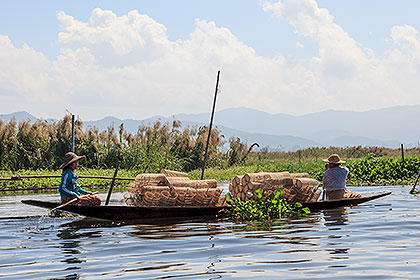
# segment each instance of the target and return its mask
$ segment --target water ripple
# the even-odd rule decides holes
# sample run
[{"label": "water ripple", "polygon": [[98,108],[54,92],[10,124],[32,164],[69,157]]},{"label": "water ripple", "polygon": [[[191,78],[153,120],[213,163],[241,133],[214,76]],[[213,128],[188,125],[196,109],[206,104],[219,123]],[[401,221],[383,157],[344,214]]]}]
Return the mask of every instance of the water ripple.
[{"label": "water ripple", "polygon": [[[34,217],[24,219],[10,217],[1,219],[0,229],[0,278],[5,279],[217,279],[248,279],[252,278],[271,279],[420,279],[420,262],[418,258],[420,234],[418,223],[420,215],[420,197],[408,194],[409,187],[386,187],[394,193],[387,197],[358,206],[321,211],[301,219],[279,221],[265,228],[257,223],[237,224],[226,220],[181,222],[164,224],[148,224],[126,225],[114,222],[103,222],[93,219]],[[364,193],[381,190],[383,187],[357,189]],[[8,203],[8,207],[13,207],[13,203]]]}]

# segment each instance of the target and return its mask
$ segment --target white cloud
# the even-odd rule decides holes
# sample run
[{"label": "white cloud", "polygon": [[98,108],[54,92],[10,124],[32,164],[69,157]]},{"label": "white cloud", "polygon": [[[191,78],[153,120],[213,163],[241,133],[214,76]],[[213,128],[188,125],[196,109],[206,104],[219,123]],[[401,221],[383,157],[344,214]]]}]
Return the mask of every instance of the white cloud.
[{"label": "white cloud", "polygon": [[48,70],[50,66],[50,62],[46,56],[37,52],[25,44],[22,48],[15,48],[7,36],[0,36],[0,96],[6,94],[15,94],[27,97],[32,102],[38,98],[42,99],[46,96],[40,93],[45,90],[49,81]]},{"label": "white cloud", "polygon": [[[372,50],[362,47],[344,31],[342,27],[336,24],[333,17],[327,9],[319,8],[315,0],[286,0],[273,3],[264,3],[264,9],[284,19],[295,28],[295,32],[310,38],[316,43],[319,49],[319,55],[306,64],[306,68],[312,72],[330,97],[327,106],[331,108],[363,110],[399,104],[411,104],[414,91],[410,92],[406,91],[400,80],[394,78],[393,69],[390,68],[388,58],[382,60],[375,57]],[[402,38],[398,36],[392,36],[398,48]],[[413,35],[417,35],[412,31],[407,31],[413,43]],[[405,71],[405,68],[397,70],[400,72]],[[418,97],[416,102],[420,102]]]},{"label": "white cloud", "polygon": [[[62,12],[56,12],[62,30],[58,35],[59,55],[52,60],[26,45],[21,48],[15,47],[7,36],[0,36],[0,64],[8,66],[0,68],[0,101],[9,103],[2,110],[24,109],[36,114],[47,112],[43,117],[60,117],[68,109],[86,119],[95,119],[108,115],[133,118],[143,118],[158,114],[165,115],[210,111],[217,70],[221,70],[221,93],[218,102],[218,109],[239,106],[247,106],[275,113],[303,114],[328,109],[369,109],[400,104],[420,103],[420,98],[416,92],[420,85],[418,77],[420,61],[420,38],[415,27],[405,25],[392,27],[390,37],[394,45],[383,58],[377,58],[372,50],[360,46],[345,30],[334,22],[334,18],[327,9],[319,8],[315,0],[287,0],[274,3],[264,3],[264,9],[287,21],[300,34],[309,38],[318,46],[318,55],[310,59],[296,58],[287,54],[272,58],[257,56],[254,50],[240,41],[229,29],[219,27],[213,22],[195,19],[195,29],[187,40],[172,41],[167,38],[165,26],[149,17],[135,10],[119,17],[111,11],[95,9],[85,23]],[[305,48],[299,41],[296,46]]]},{"label": "white cloud", "polygon": [[62,11],[57,12],[57,17],[61,24],[63,31],[59,33],[58,42],[63,45],[84,46],[92,46],[109,45],[116,55],[123,56],[137,49],[165,47],[170,44],[166,37],[166,28],[146,15],[141,15],[135,10],[130,12],[126,15],[118,17],[111,11],[105,11],[97,8],[94,9],[88,22],[84,23],[76,20]]}]

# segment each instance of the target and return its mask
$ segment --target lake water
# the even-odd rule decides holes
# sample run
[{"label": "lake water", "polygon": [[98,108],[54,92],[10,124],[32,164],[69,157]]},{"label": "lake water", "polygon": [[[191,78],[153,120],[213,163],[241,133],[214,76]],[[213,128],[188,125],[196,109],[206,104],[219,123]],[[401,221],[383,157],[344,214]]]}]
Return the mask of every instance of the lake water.
[{"label": "lake water", "polygon": [[[0,197],[0,279],[7,279],[299,279],[420,279],[420,196],[408,194],[410,187],[375,187],[349,188],[364,194],[374,191],[392,191],[392,195],[357,206],[312,213],[309,217],[275,224],[268,228],[263,228],[257,224],[238,224],[225,220],[175,222],[177,223],[123,225],[78,217],[66,218],[38,217],[48,212],[39,208],[21,204],[20,199],[32,199],[56,200],[58,195],[16,196]],[[121,203],[122,194],[114,194],[112,204]]]}]

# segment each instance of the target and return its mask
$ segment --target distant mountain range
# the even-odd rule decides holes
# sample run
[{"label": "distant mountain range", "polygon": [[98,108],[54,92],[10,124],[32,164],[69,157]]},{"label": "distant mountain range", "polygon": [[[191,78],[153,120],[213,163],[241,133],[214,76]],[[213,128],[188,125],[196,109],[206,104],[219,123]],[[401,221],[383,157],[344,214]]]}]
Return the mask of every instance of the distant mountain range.
[{"label": "distant mountain range", "polygon": [[[248,108],[231,108],[216,112],[214,122],[227,140],[232,137],[237,137],[251,144],[256,142],[262,147],[267,147],[271,150],[294,150],[317,146],[379,146],[397,148],[402,143],[407,147],[417,146],[420,140],[420,131],[418,123],[420,119],[420,104],[411,106],[399,106],[362,112],[329,110],[300,116],[295,116],[284,114],[272,114]],[[183,127],[187,127],[207,125],[210,118],[210,112],[200,114],[181,114],[170,117],[156,116],[142,120],[126,119],[122,120],[112,117],[108,117],[94,121],[84,121],[84,128],[96,127],[103,131],[113,124],[116,129],[122,122],[127,131],[135,133],[140,124],[148,125],[159,119],[163,122],[172,123],[173,120],[180,120]],[[18,122],[24,120],[35,121],[39,119],[25,111],[0,116],[0,120],[8,122],[13,116]],[[52,118],[47,121],[56,121]]]}]

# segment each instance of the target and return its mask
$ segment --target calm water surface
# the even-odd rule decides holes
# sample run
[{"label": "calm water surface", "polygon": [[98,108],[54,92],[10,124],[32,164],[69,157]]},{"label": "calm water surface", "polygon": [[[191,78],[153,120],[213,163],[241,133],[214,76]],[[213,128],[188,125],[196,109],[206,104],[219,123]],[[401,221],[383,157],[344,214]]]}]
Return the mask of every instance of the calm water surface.
[{"label": "calm water surface", "polygon": [[[409,187],[370,187],[355,189],[362,193],[385,190],[392,191],[392,195],[357,206],[314,213],[308,217],[283,223],[279,222],[266,229],[257,224],[236,224],[226,220],[198,221],[183,221],[149,224],[124,225],[80,218],[64,218],[38,217],[48,212],[39,208],[23,205],[19,201],[34,196],[16,196],[0,197],[0,279],[254,279],[420,279],[420,196],[408,195]],[[58,195],[37,195],[37,199],[56,200]],[[112,203],[121,203],[122,194],[115,194]]]}]

